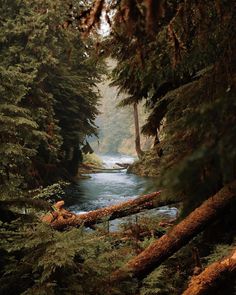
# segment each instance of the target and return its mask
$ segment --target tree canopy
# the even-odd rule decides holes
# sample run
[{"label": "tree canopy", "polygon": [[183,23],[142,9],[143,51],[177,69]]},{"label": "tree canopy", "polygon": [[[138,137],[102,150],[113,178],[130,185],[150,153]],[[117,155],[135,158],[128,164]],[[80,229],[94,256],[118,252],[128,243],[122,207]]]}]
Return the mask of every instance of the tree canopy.
[{"label": "tree canopy", "polygon": [[[208,1],[204,0],[106,0],[81,1],[43,0],[0,0],[0,124],[0,236],[0,294],[139,294],[179,294],[192,288],[217,266],[222,267],[222,272],[231,276],[222,278],[227,284],[218,281],[221,271],[216,272],[209,287],[203,284],[204,293],[214,289],[216,294],[234,294],[235,285],[232,279],[235,272],[235,254],[229,255],[233,263],[215,262],[228,255],[230,250],[235,249],[236,108],[235,93],[235,25],[235,5],[233,1],[225,0]],[[118,62],[111,75],[112,83],[128,95],[120,104],[124,106],[145,102],[149,116],[141,131],[147,135],[156,137],[153,149],[142,156],[140,162],[149,168],[151,160],[158,176],[157,182],[162,190],[161,204],[180,203],[180,214],[175,223],[162,226],[153,218],[143,226],[138,224],[120,233],[110,234],[105,230],[84,231],[82,227],[59,232],[43,222],[40,214],[61,217],[60,212],[53,212],[51,204],[45,201],[61,193],[61,187],[54,182],[63,179],[72,181],[78,170],[78,165],[81,160],[81,148],[89,136],[98,134],[95,119],[98,114],[99,96],[96,86],[105,71],[103,59],[109,56]],[[105,20],[110,27],[110,35],[101,37],[100,33]],[[155,199],[142,204],[146,208],[155,206]],[[187,289],[189,277],[200,274],[196,277]],[[101,209],[106,217],[109,208]],[[77,225],[83,223],[77,215]]]},{"label": "tree canopy", "polygon": [[[27,182],[32,186],[43,185],[48,182],[43,176],[42,165],[46,170],[48,165],[57,165],[62,162],[69,166],[74,154],[79,153],[79,148],[83,143],[86,137],[96,133],[95,118],[98,113],[98,100],[99,96],[95,84],[99,79],[99,73],[103,68],[91,51],[92,43],[88,40],[87,45],[82,41],[78,29],[72,25],[68,27],[65,24],[71,9],[67,3],[47,1],[12,1],[10,4],[2,0],[1,5],[1,90],[1,157],[2,161],[1,176],[4,194],[4,185],[11,188],[21,186],[21,179],[25,177]],[[72,163],[76,166],[70,172],[75,174],[78,163]]]}]

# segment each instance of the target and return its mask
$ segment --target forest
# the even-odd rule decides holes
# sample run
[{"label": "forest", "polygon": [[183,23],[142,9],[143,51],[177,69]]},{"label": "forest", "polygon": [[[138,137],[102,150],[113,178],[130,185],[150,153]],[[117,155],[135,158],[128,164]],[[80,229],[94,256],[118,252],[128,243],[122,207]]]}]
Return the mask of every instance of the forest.
[{"label": "forest", "polygon": [[[236,4],[229,0],[46,0],[0,0],[0,254],[0,295],[62,295],[67,294],[90,295],[236,295],[236,69]],[[137,153],[134,163],[116,163],[108,168],[100,163],[89,144],[99,140],[105,152]],[[96,158],[96,164],[84,163]],[[149,180],[153,186],[144,187]],[[94,188],[91,194],[85,191]],[[79,204],[75,211],[74,202]],[[159,214],[164,211],[172,214]]]}]

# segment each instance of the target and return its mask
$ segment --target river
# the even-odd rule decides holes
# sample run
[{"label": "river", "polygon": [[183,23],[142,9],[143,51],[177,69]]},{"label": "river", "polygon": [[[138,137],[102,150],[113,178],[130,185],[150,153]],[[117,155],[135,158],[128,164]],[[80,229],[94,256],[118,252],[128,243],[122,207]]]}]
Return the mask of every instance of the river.
[{"label": "river", "polygon": [[[155,178],[146,177],[142,177],[132,174],[128,174],[125,169],[121,171],[89,174],[90,178],[79,180],[78,184],[69,186],[66,191],[65,199],[66,201],[67,209],[77,214],[97,209],[103,207],[111,205],[131,199],[132,199],[140,195],[146,194],[158,190]],[[101,157],[105,167],[108,168],[118,167],[114,163],[131,163],[135,160],[133,157],[122,155],[102,155]],[[177,209],[164,207],[163,208],[155,209],[156,213],[174,217]]]}]

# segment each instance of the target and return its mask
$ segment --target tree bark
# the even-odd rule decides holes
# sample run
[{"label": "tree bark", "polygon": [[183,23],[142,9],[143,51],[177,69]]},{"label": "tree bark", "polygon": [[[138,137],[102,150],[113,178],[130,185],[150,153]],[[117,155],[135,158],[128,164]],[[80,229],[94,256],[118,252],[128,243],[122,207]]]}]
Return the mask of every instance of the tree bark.
[{"label": "tree bark", "polygon": [[56,229],[62,229],[68,226],[78,226],[82,225],[87,226],[91,226],[97,223],[100,223],[108,220],[112,220],[134,214],[138,213],[145,209],[152,209],[152,208],[164,206],[176,203],[175,201],[171,200],[167,200],[160,197],[160,192],[156,192],[141,196],[133,200],[126,201],[116,205],[99,209],[82,214],[78,215],[75,215],[70,218],[64,219],[57,219],[52,222],[51,226]]},{"label": "tree bark", "polygon": [[123,267],[112,274],[111,281],[117,282],[135,277],[141,279],[145,277],[150,273],[164,261],[186,244],[194,237],[205,229],[210,224],[226,209],[228,205],[235,201],[236,191],[236,180],[230,184],[224,187],[212,197],[207,200],[182,221],[178,224],[169,232],[153,243],[137,256],[132,259]]},{"label": "tree bark", "polygon": [[213,292],[224,279],[228,279],[230,276],[233,280],[233,278],[236,274],[236,248],[233,254],[221,261],[216,262],[210,265],[202,272],[198,275],[193,277],[187,289],[183,293],[182,295],[193,295],[214,294],[210,292]]},{"label": "tree bark", "polygon": [[139,119],[138,114],[138,103],[134,103],[133,105],[134,111],[134,115],[135,131],[135,146],[136,152],[138,156],[139,160],[143,154],[143,152],[141,148],[140,137]]}]

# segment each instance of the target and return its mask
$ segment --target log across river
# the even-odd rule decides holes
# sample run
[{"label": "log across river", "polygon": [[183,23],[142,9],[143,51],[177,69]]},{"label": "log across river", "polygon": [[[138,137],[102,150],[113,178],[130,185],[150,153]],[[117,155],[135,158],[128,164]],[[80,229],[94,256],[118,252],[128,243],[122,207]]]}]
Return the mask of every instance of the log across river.
[{"label": "log across river", "polygon": [[[116,204],[136,198],[138,196],[150,193],[154,191],[158,191],[159,189],[156,185],[156,178],[142,177],[135,175],[126,173],[126,170],[108,170],[111,169],[118,168],[115,163],[133,163],[134,158],[127,156],[113,155],[111,156],[101,156],[102,160],[103,160],[106,171],[90,174],[88,179],[80,179],[77,185],[72,185],[66,190],[66,194],[64,198],[67,209],[77,214]],[[156,210],[158,214],[174,217],[177,209],[173,208],[164,207]],[[117,226],[115,225],[121,221],[112,221],[111,225]]]}]

